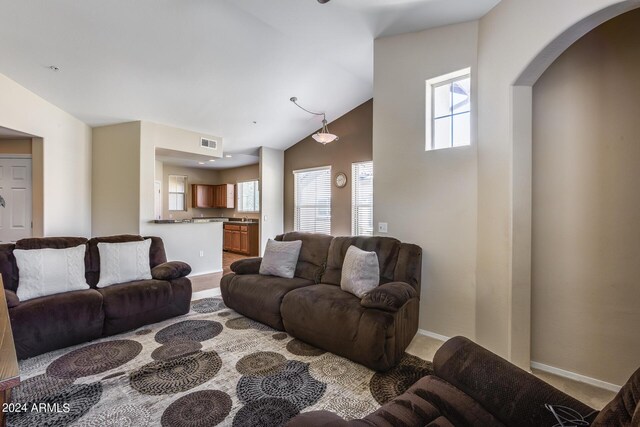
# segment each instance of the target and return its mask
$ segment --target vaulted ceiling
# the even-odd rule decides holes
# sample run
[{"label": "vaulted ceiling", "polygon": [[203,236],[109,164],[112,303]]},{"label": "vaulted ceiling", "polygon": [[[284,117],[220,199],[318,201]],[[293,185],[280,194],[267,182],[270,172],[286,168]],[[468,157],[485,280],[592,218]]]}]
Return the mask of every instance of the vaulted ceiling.
[{"label": "vaulted ceiling", "polygon": [[375,38],[476,19],[493,7],[500,0],[333,0],[324,5],[310,0],[0,0],[0,72],[92,126],[135,120],[147,120],[223,137],[226,152],[242,152],[262,145],[274,148],[287,148],[320,127],[321,118],[308,115],[289,102],[290,97],[297,96],[301,105],[311,110],[325,111],[330,122],[372,97],[373,75],[373,42]]}]

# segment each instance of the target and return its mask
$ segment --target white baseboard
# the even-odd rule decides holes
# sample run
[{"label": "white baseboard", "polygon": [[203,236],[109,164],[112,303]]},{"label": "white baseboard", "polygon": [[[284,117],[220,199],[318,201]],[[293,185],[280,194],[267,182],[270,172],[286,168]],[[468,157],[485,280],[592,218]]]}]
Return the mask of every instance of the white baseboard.
[{"label": "white baseboard", "polygon": [[194,292],[192,295],[192,301],[199,299],[212,297],[216,297],[221,295],[221,291],[220,288],[212,288],[214,289],[203,290],[205,291]]},{"label": "white baseboard", "polygon": [[621,388],[621,386],[572,372],[533,361],[531,361],[531,367],[544,372],[550,373],[555,375],[591,385],[600,388],[615,392],[618,392]]},{"label": "white baseboard", "polygon": [[219,273],[223,272],[222,268],[218,270],[214,270],[201,272],[192,273],[187,276],[188,278],[197,277],[205,275]]},{"label": "white baseboard", "polygon": [[443,335],[442,335],[429,331],[422,329],[418,329],[418,334],[432,338],[445,342],[451,338]]}]

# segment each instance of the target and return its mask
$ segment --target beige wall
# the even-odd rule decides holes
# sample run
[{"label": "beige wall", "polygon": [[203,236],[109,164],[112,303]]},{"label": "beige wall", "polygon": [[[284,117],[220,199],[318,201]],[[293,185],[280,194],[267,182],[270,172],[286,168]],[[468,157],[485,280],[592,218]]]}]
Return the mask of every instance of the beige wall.
[{"label": "beige wall", "polygon": [[363,104],[329,124],[330,131],[340,137],[339,141],[330,143],[324,146],[314,140],[309,136],[285,151],[284,176],[285,183],[284,204],[284,221],[286,231],[292,231],[294,227],[294,170],[324,166],[332,166],[332,175],[333,179],[340,171],[348,176],[348,184],[342,188],[338,188],[332,183],[331,190],[332,194],[331,215],[331,234],[335,236],[351,234],[351,167],[352,163],[372,160],[372,135],[373,101],[369,100]]},{"label": "beige wall", "polygon": [[[257,164],[245,166],[229,169],[219,170],[219,183],[236,184],[239,182],[254,180],[259,180],[259,165]],[[234,209],[219,209],[217,213],[221,216],[230,217],[244,217],[256,219],[260,219],[260,213],[241,213],[237,212],[237,186],[236,188],[236,200]]]},{"label": "beige wall", "polygon": [[637,282],[640,275],[640,201],[636,184],[640,181],[640,79],[640,54],[636,41],[640,39],[640,9],[609,21],[574,44],[546,71],[533,88],[533,237],[532,260],[532,360],[621,385],[639,365],[640,339],[636,326],[640,323],[640,287]]},{"label": "beige wall", "polygon": [[[91,234],[91,128],[74,117],[36,95],[0,73],[0,126],[15,130],[42,138],[42,147],[40,151],[43,168],[41,177],[43,185],[41,206],[43,214],[43,220],[41,226],[42,235],[51,236],[69,235],[86,236]],[[37,226],[34,222],[34,234]]]},{"label": "beige wall", "polygon": [[[202,216],[205,217],[218,215],[218,209],[201,209],[192,207],[193,195],[191,188],[192,184],[217,184],[219,181],[219,174],[216,170],[199,168],[193,168],[170,165],[165,163],[163,166],[163,176],[162,185],[163,191],[162,195],[163,219],[189,219]],[[187,207],[187,211],[168,211],[168,181],[169,175],[178,175],[187,176],[187,195],[186,199]]]},{"label": "beige wall", "polygon": [[[425,152],[425,91],[427,79],[468,67],[472,68],[472,112],[475,111],[477,93],[475,89],[476,69],[477,21],[375,40],[374,73],[373,156],[374,164],[374,231],[378,222],[388,222],[388,235],[421,246],[423,253],[420,328],[444,336],[464,335],[473,338],[475,334],[475,293],[477,189],[476,136],[473,129],[471,146]],[[471,127],[475,130],[475,112],[474,114]]]},{"label": "beige wall", "polygon": [[93,159],[92,178],[92,235],[97,236],[130,233],[135,234],[139,233],[139,198],[140,152],[139,148],[140,134],[140,122],[130,122],[109,126],[97,127],[93,129],[93,148],[92,155]]}]

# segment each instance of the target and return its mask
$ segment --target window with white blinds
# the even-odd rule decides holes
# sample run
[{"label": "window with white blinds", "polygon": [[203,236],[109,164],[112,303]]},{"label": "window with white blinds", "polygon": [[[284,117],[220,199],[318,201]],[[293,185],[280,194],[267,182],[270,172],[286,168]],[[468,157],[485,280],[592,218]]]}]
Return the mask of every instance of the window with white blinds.
[{"label": "window with white blinds", "polygon": [[360,235],[367,236],[373,235],[373,161],[367,161],[369,162],[352,163],[352,235],[356,236]]},{"label": "window with white blinds", "polygon": [[331,166],[324,167],[294,171],[294,227],[295,231],[331,234]]},{"label": "window with white blinds", "polygon": [[259,184],[258,180],[251,180],[253,181],[239,182],[237,184],[237,197],[238,201],[237,206],[237,211],[247,213],[256,213],[260,211],[259,196]]}]

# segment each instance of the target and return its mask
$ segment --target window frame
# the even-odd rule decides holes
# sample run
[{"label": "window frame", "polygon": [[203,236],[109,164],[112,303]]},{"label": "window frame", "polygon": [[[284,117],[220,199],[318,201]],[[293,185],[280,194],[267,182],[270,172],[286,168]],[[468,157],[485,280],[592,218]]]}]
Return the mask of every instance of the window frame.
[{"label": "window frame", "polygon": [[[169,174],[168,177],[167,193],[168,197],[167,203],[168,211],[172,212],[187,211],[187,190],[188,186],[187,184],[188,180],[188,176],[184,175]],[[175,191],[171,191],[171,182],[172,178],[183,178],[183,192]],[[173,195],[182,195],[182,200],[183,204],[182,208],[172,209],[171,196]]]},{"label": "window frame", "polygon": [[[260,213],[260,191],[259,178],[254,179],[247,180],[241,181],[236,182],[237,193],[237,213]],[[241,197],[240,184],[251,183],[255,181],[255,189],[257,200],[254,201],[255,203],[256,210],[245,210],[241,209],[245,203],[241,203]]]},{"label": "window frame", "polygon": [[[468,113],[470,120],[472,120],[473,102],[472,90],[473,86],[472,73],[471,67],[468,67],[455,71],[430,79],[426,80],[425,117],[425,151],[429,151],[463,147],[472,145],[472,127],[470,127],[469,136],[469,144],[463,145],[451,145],[447,147],[435,148],[435,121],[442,118],[451,117],[452,124],[455,116]],[[465,79],[470,78],[470,88],[469,93],[470,103],[468,112],[458,113],[452,113],[444,116],[434,117],[435,109],[435,98],[434,93],[436,88],[452,83],[456,81]],[[451,136],[451,144],[453,144],[453,130]]]},{"label": "window frame", "polygon": [[[329,202],[328,207],[329,211],[328,220],[329,229],[326,233],[321,231],[316,230],[311,232],[321,233],[331,235],[332,219],[331,215],[332,199],[332,168],[331,164],[326,166],[322,166],[295,170],[293,171],[294,177],[294,223],[293,225],[294,231],[300,231],[300,218],[298,200],[298,181],[297,174],[319,171],[327,171],[328,177],[328,186]],[[313,205],[316,206],[320,206],[326,209],[326,205]]]},{"label": "window frame", "polygon": [[[373,223],[373,209],[374,205],[373,192],[373,181],[374,177],[373,166],[373,160],[368,161],[356,162],[352,163],[351,179],[352,183],[351,210],[351,232],[352,236],[374,236]],[[369,164],[371,165],[372,182],[371,187],[371,197],[370,206],[357,204],[357,202],[360,198],[356,196],[359,192],[357,188],[359,182],[357,178],[357,171],[358,165]],[[363,207],[365,208],[369,207],[371,212],[371,234],[359,233],[362,228],[359,223],[359,212]]]}]

